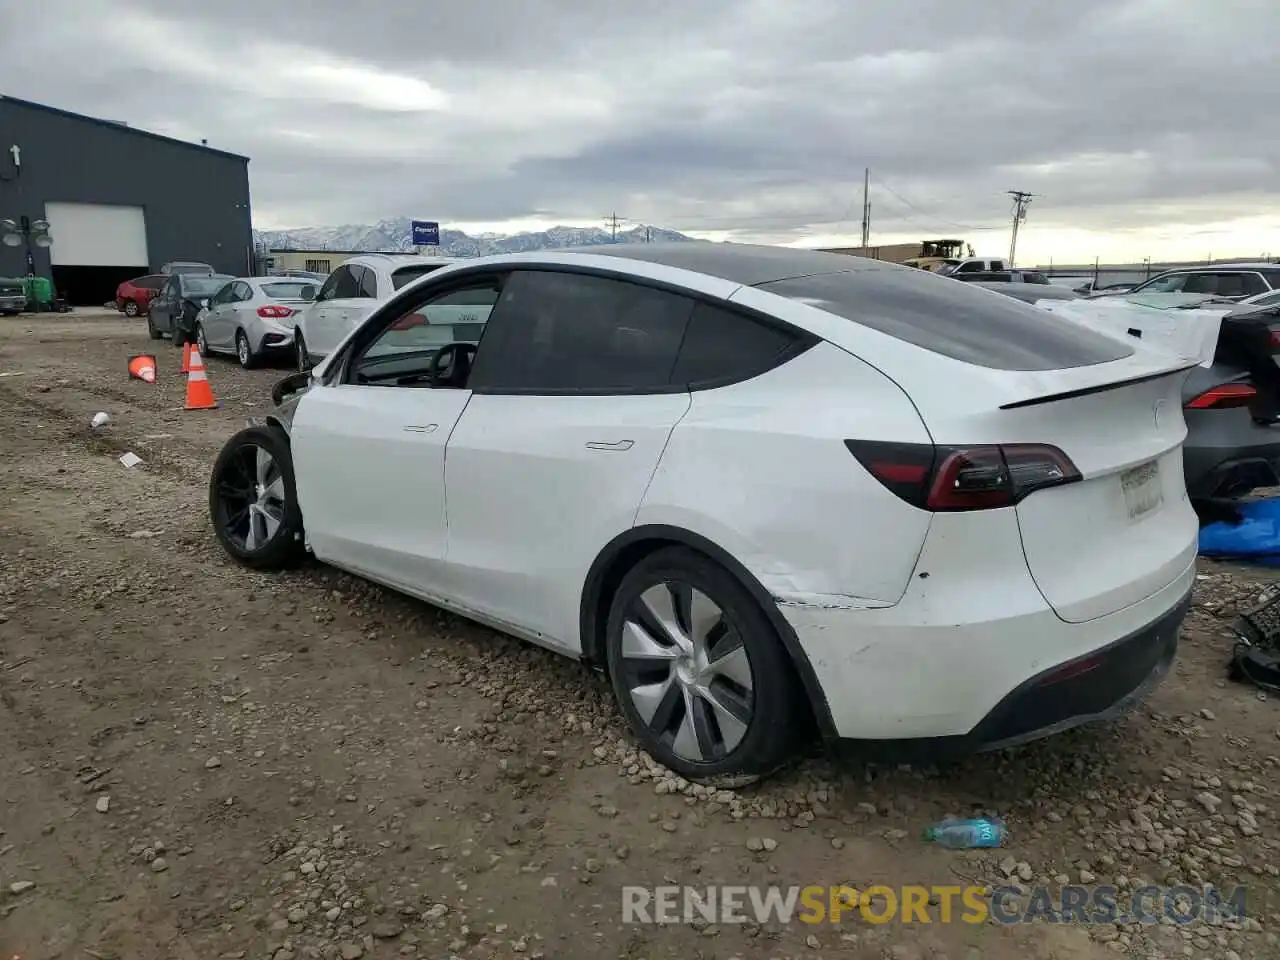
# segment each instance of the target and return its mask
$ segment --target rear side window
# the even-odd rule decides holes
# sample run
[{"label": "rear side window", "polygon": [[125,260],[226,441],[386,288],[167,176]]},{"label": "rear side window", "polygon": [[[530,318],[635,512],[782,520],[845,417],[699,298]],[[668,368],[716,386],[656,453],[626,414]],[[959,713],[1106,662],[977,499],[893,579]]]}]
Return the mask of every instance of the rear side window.
[{"label": "rear side window", "polygon": [[273,299],[286,300],[303,300],[310,299],[303,294],[309,287],[314,297],[315,284],[307,281],[277,281],[279,282],[263,283],[262,289],[266,296]]},{"label": "rear side window", "polygon": [[701,303],[695,307],[670,380],[673,385],[694,386],[741,381],[767,371],[797,350],[803,343],[796,335],[764,324],[729,310]]},{"label": "rear side window", "polygon": [[391,276],[393,288],[398,290],[419,278],[441,268],[441,265],[430,265],[416,266],[403,267],[393,272]]},{"label": "rear side window", "polygon": [[1120,341],[1024,303],[952,279],[907,269],[876,269],[781,280],[758,285],[762,290],[797,300],[944,356],[991,369],[1018,370],[1045,370],[1087,366],[1132,356],[1133,349]]},{"label": "rear side window", "polygon": [[486,391],[540,394],[593,393],[604,394],[642,392],[670,389],[671,376],[693,307],[693,301],[677,294],[607,277],[549,271],[515,271],[505,285],[490,328],[478,355],[472,383]]},{"label": "rear side window", "polygon": [[355,276],[358,286],[358,296],[365,298],[378,298],[377,274],[372,269],[354,264],[351,268]]},{"label": "rear side window", "polygon": [[167,278],[163,275],[149,275],[134,281],[135,285],[141,288],[152,290],[159,290],[163,285]]}]

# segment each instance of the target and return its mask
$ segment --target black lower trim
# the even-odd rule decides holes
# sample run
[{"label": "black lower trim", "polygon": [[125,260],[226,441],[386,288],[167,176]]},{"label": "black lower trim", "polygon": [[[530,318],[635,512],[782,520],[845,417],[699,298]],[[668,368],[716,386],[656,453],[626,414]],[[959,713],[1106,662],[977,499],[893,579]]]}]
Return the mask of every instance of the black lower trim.
[{"label": "black lower trim", "polygon": [[1180,627],[1189,609],[1192,594],[1190,588],[1178,603],[1155,621],[1102,648],[1033,676],[1009,693],[967,735],[895,740],[840,740],[840,752],[857,760],[940,761],[1013,746],[1045,737],[1085,724],[1118,718],[1142,701],[1162,680],[1174,662]]},{"label": "black lower trim", "polygon": [[739,580],[758,602],[783,643],[807,696],[820,733],[824,740],[834,740],[837,735],[827,697],[792,627],[781,613],[775,600],[751,573],[725,550],[706,538],[679,527],[659,523],[635,527],[612,540],[600,553],[589,570],[583,590],[580,611],[580,633],[583,661],[595,669],[603,670],[605,663],[604,637],[598,626],[597,612],[602,599],[601,589],[610,578],[614,564],[628,549],[646,542],[679,544],[700,552],[714,560]]}]

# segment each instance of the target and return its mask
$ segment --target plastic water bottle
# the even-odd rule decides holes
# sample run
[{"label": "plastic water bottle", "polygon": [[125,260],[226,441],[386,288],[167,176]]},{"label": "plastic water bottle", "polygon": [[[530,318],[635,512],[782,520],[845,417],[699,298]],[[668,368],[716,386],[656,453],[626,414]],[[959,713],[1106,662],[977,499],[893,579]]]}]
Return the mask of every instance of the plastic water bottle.
[{"label": "plastic water bottle", "polygon": [[952,849],[985,848],[1000,847],[1006,834],[1006,829],[1003,822],[996,818],[956,819],[951,818],[940,821],[924,831],[924,840]]}]

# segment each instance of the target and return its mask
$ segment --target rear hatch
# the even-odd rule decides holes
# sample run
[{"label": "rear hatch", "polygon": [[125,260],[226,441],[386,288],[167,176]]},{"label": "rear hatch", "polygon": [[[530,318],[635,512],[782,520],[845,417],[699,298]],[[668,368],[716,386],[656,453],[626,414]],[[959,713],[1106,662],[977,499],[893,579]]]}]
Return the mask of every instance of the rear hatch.
[{"label": "rear hatch", "polygon": [[1028,568],[1042,593],[1062,619],[1076,623],[1109,614],[1148,597],[1174,580],[1195,559],[1197,522],[1186,496],[1181,445],[1186,433],[1181,410],[1181,389],[1185,371],[1086,393],[1058,397],[1030,396],[1025,405],[1003,409],[1001,432],[1052,444],[1064,452],[1081,474],[1080,481],[1034,492],[1016,506]]},{"label": "rear hatch", "polygon": [[[935,391],[917,406],[936,444],[967,447],[980,444],[1044,444],[1066,456],[1066,481],[1036,489],[1014,506],[1029,570],[1041,593],[1063,621],[1081,622],[1104,616],[1140,601],[1168,585],[1195,559],[1197,521],[1186,495],[1181,446],[1187,432],[1181,411],[1182,384],[1193,364],[1161,354],[1138,363],[1131,359],[1066,370],[1036,371],[1035,375],[982,369],[971,390],[954,377],[946,393]],[[1016,480],[1018,465],[1010,458],[1010,471]]]}]

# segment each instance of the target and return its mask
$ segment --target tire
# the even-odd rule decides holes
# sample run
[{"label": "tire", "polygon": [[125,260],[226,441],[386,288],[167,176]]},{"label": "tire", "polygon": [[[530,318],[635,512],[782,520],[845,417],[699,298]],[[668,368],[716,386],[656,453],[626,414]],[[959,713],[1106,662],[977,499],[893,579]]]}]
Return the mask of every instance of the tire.
[{"label": "tire", "polygon": [[295,336],[294,340],[298,372],[305,372],[311,369],[312,365],[309,359],[305,340],[302,332],[300,328],[295,328]]},{"label": "tire", "polygon": [[210,357],[205,331],[201,323],[196,323],[194,330],[194,341],[200,353],[202,359]]},{"label": "tire", "polygon": [[126,300],[123,306],[123,313],[128,317],[132,318],[138,316],[140,312],[137,302],[133,300]]},{"label": "tire", "polygon": [[[217,538],[229,555],[245,566],[261,570],[283,569],[294,565],[305,556],[302,516],[298,505],[289,441],[279,428],[254,426],[244,429],[228,440],[216,459],[210,480],[209,495],[210,516]],[[271,460],[264,470],[263,455]]]},{"label": "tire", "polygon": [[[645,751],[686,779],[727,787],[741,786],[772,773],[794,757],[804,712],[800,686],[782,642],[759,604],[737,578],[705,556],[685,547],[670,547],[644,558],[624,576],[611,602],[605,642],[610,677],[618,703]],[[703,621],[704,629],[690,632],[685,625],[691,619]],[[667,604],[667,617],[650,612]],[[675,624],[675,630],[663,629],[663,618]],[[647,696],[636,697],[636,688],[647,689]],[[689,616],[696,604],[701,616]],[[631,656],[644,651],[652,656]]]},{"label": "tire", "polygon": [[254,369],[258,364],[258,358],[253,352],[248,340],[247,336],[243,330],[238,330],[236,336],[236,354],[242,368],[247,370]]},{"label": "tire", "polygon": [[150,339],[155,340],[159,340],[163,339],[163,334],[155,327],[150,313],[148,313],[146,322]]}]

